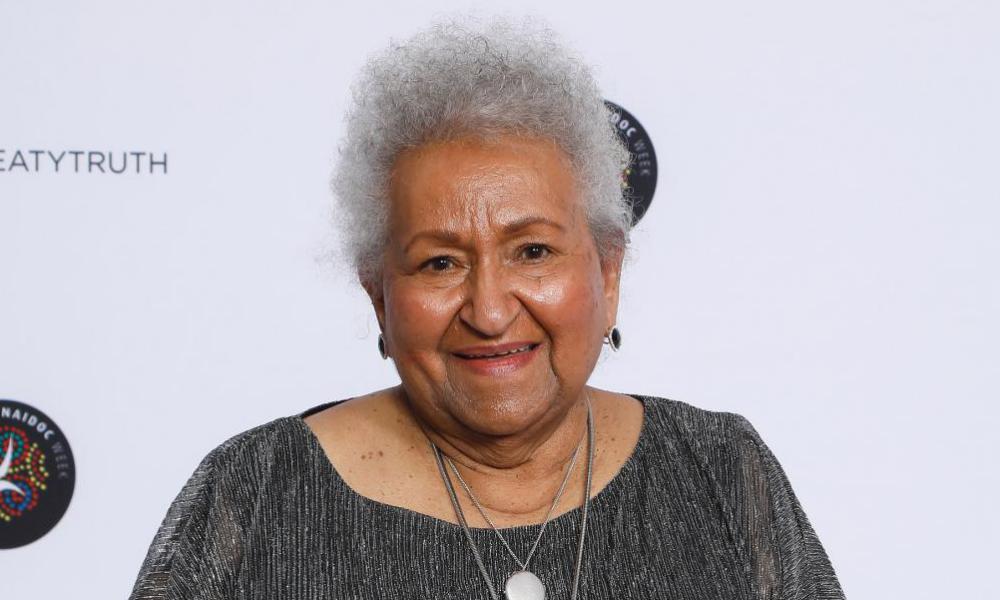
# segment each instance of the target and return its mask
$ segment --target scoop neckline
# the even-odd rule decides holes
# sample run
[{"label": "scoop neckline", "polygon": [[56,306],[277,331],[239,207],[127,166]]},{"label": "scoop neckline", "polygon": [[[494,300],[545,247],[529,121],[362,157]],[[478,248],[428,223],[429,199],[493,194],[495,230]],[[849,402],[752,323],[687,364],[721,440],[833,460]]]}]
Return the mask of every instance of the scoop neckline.
[{"label": "scoop neckline", "polygon": [[[317,435],[305,421],[304,416],[317,411],[315,407],[289,417],[305,435],[307,448],[311,458],[320,461],[324,484],[331,484],[343,489],[352,502],[370,509],[391,513],[409,521],[423,521],[439,527],[451,529],[462,529],[461,525],[419,511],[373,499],[358,492],[345,481],[330,460],[322,446]],[[606,500],[613,500],[612,496],[619,494],[628,479],[637,468],[641,457],[645,454],[651,427],[650,403],[648,396],[626,393],[641,403],[643,407],[643,416],[639,435],[632,452],[612,478],[604,487],[590,498],[589,505],[592,511],[596,504],[604,504]],[[572,519],[578,519],[582,510],[582,505],[548,520],[549,526]],[[509,532],[514,535],[536,529],[541,524],[529,524],[498,528],[502,532]],[[474,534],[493,531],[488,527],[471,527],[467,528]],[[324,408],[336,402],[331,402],[320,406]]]}]

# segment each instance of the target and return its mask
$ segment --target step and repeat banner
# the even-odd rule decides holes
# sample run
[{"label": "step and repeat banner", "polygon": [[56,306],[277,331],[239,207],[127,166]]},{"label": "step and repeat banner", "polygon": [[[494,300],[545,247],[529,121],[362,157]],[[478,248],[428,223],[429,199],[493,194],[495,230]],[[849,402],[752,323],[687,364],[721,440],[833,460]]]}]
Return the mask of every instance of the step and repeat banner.
[{"label": "step and repeat banner", "polygon": [[[998,286],[1000,14],[989,2],[725,3],[526,3],[134,2],[44,3],[0,0],[0,494],[0,598],[126,598],[165,510],[203,457],[225,439],[273,419],[398,383],[392,363],[379,358],[374,311],[349,269],[330,258],[337,243],[329,184],[352,82],[366,57],[455,9],[540,15],[592,66],[615,116],[610,123],[639,160],[627,176],[641,198],[618,311],[624,347],[601,357],[591,384],[618,391],[671,397],[707,409],[741,413],[753,423],[785,469],[850,598],[987,598],[983,581],[1000,527],[991,507],[997,494]],[[955,557],[926,548],[963,548]]]}]

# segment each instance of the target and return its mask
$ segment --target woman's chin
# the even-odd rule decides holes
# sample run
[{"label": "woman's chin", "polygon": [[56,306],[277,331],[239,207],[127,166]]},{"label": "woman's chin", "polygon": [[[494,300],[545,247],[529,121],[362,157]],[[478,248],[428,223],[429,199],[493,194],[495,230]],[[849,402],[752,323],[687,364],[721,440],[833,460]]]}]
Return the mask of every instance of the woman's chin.
[{"label": "woman's chin", "polygon": [[551,415],[552,405],[540,401],[540,395],[517,395],[503,394],[497,397],[477,399],[471,402],[464,402],[461,410],[455,416],[464,426],[482,435],[494,437],[507,437],[528,433],[537,428]]}]

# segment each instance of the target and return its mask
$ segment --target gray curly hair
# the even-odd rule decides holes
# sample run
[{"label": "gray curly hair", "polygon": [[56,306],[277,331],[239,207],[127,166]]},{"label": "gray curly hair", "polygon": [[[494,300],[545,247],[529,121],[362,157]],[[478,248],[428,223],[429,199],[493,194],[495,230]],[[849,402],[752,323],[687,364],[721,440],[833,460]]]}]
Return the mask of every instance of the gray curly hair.
[{"label": "gray curly hair", "polygon": [[559,42],[552,29],[528,17],[518,21],[500,16],[482,24],[470,17],[441,19],[403,43],[392,41],[388,49],[368,60],[352,88],[353,103],[346,116],[346,131],[331,182],[337,200],[334,213],[342,234],[342,250],[363,283],[377,281],[382,275],[382,253],[387,242],[388,188],[393,164],[400,151],[430,142],[468,135],[487,137],[504,133],[538,136],[554,140],[569,156],[583,191],[590,229],[602,260],[612,252],[626,250],[632,219],[630,204],[623,192],[622,175],[631,158],[610,124],[611,115],[588,67]]}]

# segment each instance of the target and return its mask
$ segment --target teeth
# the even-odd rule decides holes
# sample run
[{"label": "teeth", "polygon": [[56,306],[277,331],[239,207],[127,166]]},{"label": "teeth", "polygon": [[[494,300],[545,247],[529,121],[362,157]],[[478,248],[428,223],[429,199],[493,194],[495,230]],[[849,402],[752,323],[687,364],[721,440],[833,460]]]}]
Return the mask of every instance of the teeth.
[{"label": "teeth", "polygon": [[519,348],[506,352],[499,353],[495,354],[481,355],[465,355],[471,358],[487,358],[504,356],[517,353],[523,352],[529,350],[532,345],[528,345],[521,348]]}]

